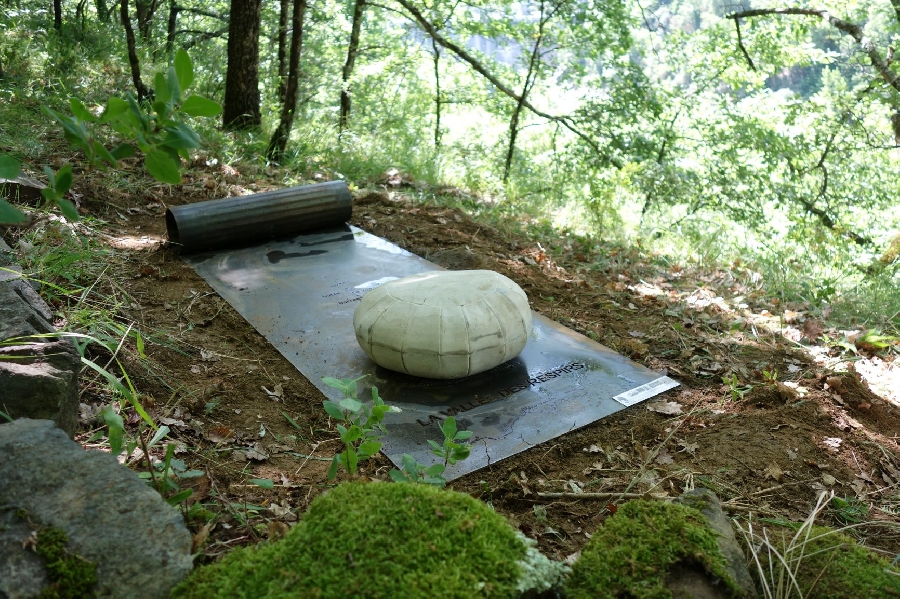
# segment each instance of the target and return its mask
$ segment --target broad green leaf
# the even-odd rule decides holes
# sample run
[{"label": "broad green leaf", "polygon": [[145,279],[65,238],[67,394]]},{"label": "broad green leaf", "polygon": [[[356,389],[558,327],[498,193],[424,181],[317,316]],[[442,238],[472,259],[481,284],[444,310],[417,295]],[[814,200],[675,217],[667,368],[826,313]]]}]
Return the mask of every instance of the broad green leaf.
[{"label": "broad green leaf", "polygon": [[333,418],[339,420],[343,420],[344,416],[342,411],[339,406],[335,402],[329,401],[324,401],[323,406],[326,412]]},{"label": "broad green leaf", "polygon": [[99,119],[85,107],[81,101],[74,97],[69,99],[69,105],[72,112],[79,120],[90,122],[95,122]]},{"label": "broad green leaf", "polygon": [[451,417],[446,418],[441,427],[441,429],[444,434],[445,438],[449,439],[453,439],[456,433],[457,429],[455,419]]},{"label": "broad green leaf", "polygon": [[148,172],[156,179],[161,182],[177,185],[181,183],[181,176],[179,166],[171,156],[164,151],[156,149],[153,149],[147,153],[145,160],[145,166]]},{"label": "broad green leaf", "polygon": [[0,199],[0,224],[18,224],[26,221],[27,217],[21,212],[2,199]]},{"label": "broad green leaf", "polygon": [[47,187],[42,189],[41,190],[41,194],[45,199],[45,200],[51,204],[55,204],[60,198],[53,187]]},{"label": "broad green leaf", "polygon": [[190,87],[194,79],[194,73],[192,61],[187,51],[183,49],[179,49],[176,53],[174,61],[174,69],[177,75],[177,79],[181,90],[185,90]]},{"label": "broad green leaf", "polygon": [[440,487],[446,486],[446,480],[440,477],[426,477],[421,480],[425,483]]},{"label": "broad green leaf", "polygon": [[153,446],[164,438],[170,432],[170,428],[165,425],[159,427],[154,435],[151,439],[147,444],[148,448]]},{"label": "broad green leaf", "polygon": [[14,157],[7,155],[0,155],[0,179],[14,179],[18,177],[21,169],[20,163]]},{"label": "broad green leaf", "polygon": [[274,481],[267,479],[250,479],[247,481],[251,484],[253,484],[265,489],[274,489]]},{"label": "broad green leaf", "polygon": [[118,168],[118,163],[116,159],[109,151],[105,146],[99,142],[95,141],[93,144],[94,154],[99,158],[114,168]]},{"label": "broad green leaf", "polygon": [[393,482],[398,483],[409,483],[410,481],[408,477],[401,471],[397,469],[394,469],[389,472],[389,475]]},{"label": "broad green leaf", "polygon": [[54,188],[58,195],[61,196],[65,195],[69,190],[73,181],[73,175],[72,166],[67,164],[57,171],[54,184]]},{"label": "broad green leaf", "polygon": [[404,470],[409,473],[418,473],[418,466],[417,462],[414,457],[405,453],[402,455],[401,462]]},{"label": "broad green leaf", "polygon": [[130,158],[136,154],[136,150],[134,146],[130,144],[126,143],[122,143],[112,150],[111,149],[110,153],[116,160],[120,160],[126,158]]},{"label": "broad green leaf", "polygon": [[428,440],[429,446],[430,444],[434,451],[441,452],[441,455],[443,450],[442,446],[433,440],[430,439]]},{"label": "broad green leaf", "polygon": [[191,116],[198,117],[213,117],[219,115],[222,110],[222,106],[217,102],[195,95],[190,95],[183,103],[180,108],[185,113]]},{"label": "broad green leaf", "polygon": [[73,203],[66,199],[62,198],[58,198],[57,203],[60,209],[60,210],[67,219],[72,222],[79,220],[79,215]]},{"label": "broad green leaf", "polygon": [[184,124],[180,123],[172,127],[168,127],[166,139],[163,141],[163,145],[172,148],[179,149],[198,148],[201,142],[199,135],[190,127]]},{"label": "broad green leaf", "polygon": [[167,122],[170,112],[168,104],[159,100],[157,100],[152,103],[152,107],[153,111],[157,114],[160,120]]},{"label": "broad green leaf", "polygon": [[169,66],[166,72],[167,82],[171,97],[172,102],[177,105],[181,102],[181,87],[174,66]]},{"label": "broad green leaf", "polygon": [[359,412],[362,406],[361,402],[355,399],[351,398],[344,398],[338,403],[343,409],[352,413]]},{"label": "broad green leaf", "polygon": [[128,110],[128,102],[117,97],[110,97],[107,101],[107,105],[99,120],[102,123],[109,123],[123,114]]},{"label": "broad green leaf", "polygon": [[193,489],[185,489],[165,500],[172,506],[176,506],[191,497],[193,493]]},{"label": "broad green leaf", "polygon": [[376,441],[367,441],[362,443],[361,443],[358,449],[358,452],[361,457],[366,458],[370,457],[376,454],[381,450],[382,444]]},{"label": "broad green leaf", "polygon": [[348,447],[345,453],[346,465],[348,472],[352,475],[356,473],[358,461],[358,457],[356,452],[353,447]]},{"label": "broad green leaf", "polygon": [[335,478],[339,467],[341,463],[340,454],[333,456],[333,458],[327,474],[327,478],[329,481]]},{"label": "broad green leaf", "polygon": [[357,441],[361,439],[363,435],[361,428],[357,425],[353,425],[346,430],[346,432],[341,433],[341,438],[344,443],[352,443]]},{"label": "broad green leaf", "polygon": [[445,470],[444,464],[437,463],[425,469],[424,472],[426,475],[436,477],[441,475]]},{"label": "broad green leaf", "polygon": [[121,416],[115,412],[111,405],[105,405],[101,410],[101,415],[108,428],[108,438],[112,455],[116,456],[122,451],[123,443],[122,441],[124,429],[124,422]]},{"label": "broad green leaf", "polygon": [[465,440],[471,437],[473,433],[472,431],[460,431],[454,436],[454,440]]},{"label": "broad green leaf", "polygon": [[159,113],[162,112],[156,108],[158,104],[162,104],[164,106],[172,100],[172,93],[169,87],[166,74],[162,72],[157,72],[154,77],[154,84],[155,100],[153,105],[155,110]]}]

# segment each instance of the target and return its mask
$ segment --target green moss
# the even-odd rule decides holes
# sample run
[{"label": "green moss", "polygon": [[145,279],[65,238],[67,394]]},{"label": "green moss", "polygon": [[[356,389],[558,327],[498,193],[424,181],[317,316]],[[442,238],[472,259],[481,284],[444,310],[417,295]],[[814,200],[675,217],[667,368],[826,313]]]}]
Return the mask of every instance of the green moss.
[{"label": "green moss", "polygon": [[[891,597],[900,595],[900,579],[888,561],[856,543],[852,538],[825,527],[814,527],[806,541],[790,542],[797,530],[787,529],[783,535],[769,530],[767,536],[777,550],[787,561],[800,564],[795,574],[803,597],[814,597],[818,599],[854,599],[858,597]],[[769,556],[764,550],[760,556],[764,571],[770,571]],[[770,588],[777,585],[777,581],[765,581]],[[775,559],[774,569],[777,578],[779,561]]]},{"label": "green moss", "polygon": [[632,501],[623,505],[593,536],[572,569],[572,573],[565,585],[566,596],[570,599],[591,599],[624,597],[640,599],[671,598],[672,594],[665,586],[667,575],[678,564],[700,567],[713,577],[723,582],[724,588],[734,596],[739,596],[740,590],[727,574],[725,560],[718,547],[716,533],[709,527],[705,518],[698,510],[681,505],[647,501]]},{"label": "green moss", "polygon": [[174,590],[173,598],[220,598],[357,597],[375,598],[460,597],[517,597],[516,585],[522,570],[517,562],[525,558],[526,548],[504,518],[468,495],[421,485],[353,482],[342,485],[314,500],[303,520],[281,540],[261,547],[235,551],[217,564],[200,568]]},{"label": "green moss", "polygon": [[92,596],[92,588],[97,583],[96,564],[88,561],[78,555],[71,553],[67,548],[68,538],[65,532],[56,528],[49,527],[41,529],[38,533],[35,551],[42,559],[51,583],[44,589],[41,595],[41,599],[75,599]]}]

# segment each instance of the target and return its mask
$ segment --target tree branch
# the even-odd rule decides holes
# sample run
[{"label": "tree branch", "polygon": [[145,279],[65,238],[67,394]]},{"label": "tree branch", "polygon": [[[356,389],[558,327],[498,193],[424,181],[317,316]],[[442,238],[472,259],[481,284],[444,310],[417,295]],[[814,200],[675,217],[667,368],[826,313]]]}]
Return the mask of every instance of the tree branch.
[{"label": "tree branch", "polygon": [[467,63],[505,95],[519,103],[536,115],[555,123],[559,123],[580,138],[597,153],[616,167],[620,169],[624,166],[620,160],[604,152],[596,141],[576,126],[569,117],[551,115],[540,110],[503,83],[496,77],[479,61],[460,46],[442,36],[436,29],[409,0],[396,0],[435,41],[455,54]]},{"label": "tree branch", "polygon": [[[874,68],[890,86],[900,92],[900,76],[890,68],[890,64],[881,53],[869,37],[865,35],[861,27],[855,24],[833,16],[827,10],[792,8],[783,9],[754,9],[726,15],[727,19],[734,19],[736,24],[739,19],[775,15],[788,15],[811,16],[820,18],[842,32],[851,36],[859,45],[861,49],[869,58]],[[892,0],[895,10],[900,6],[900,0]]]}]

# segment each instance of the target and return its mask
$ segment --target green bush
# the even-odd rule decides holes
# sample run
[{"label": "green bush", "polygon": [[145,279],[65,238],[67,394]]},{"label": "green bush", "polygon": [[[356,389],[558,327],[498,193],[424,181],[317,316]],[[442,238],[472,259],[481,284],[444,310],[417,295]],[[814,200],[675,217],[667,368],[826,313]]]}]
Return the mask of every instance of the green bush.
[{"label": "green bush", "polygon": [[[199,568],[173,592],[173,598],[284,598],[295,597],[346,598],[517,597],[522,595],[522,582],[542,570],[558,578],[563,568],[530,550],[518,532],[485,504],[465,494],[422,485],[348,482],[314,500],[304,518],[282,540],[254,548],[237,550],[216,564]],[[531,585],[542,590],[550,585]]]},{"label": "green bush", "polygon": [[702,568],[714,578],[723,581],[723,590],[736,597],[740,595],[740,589],[729,577],[725,568],[725,559],[718,548],[716,534],[709,526],[705,517],[698,510],[681,505],[639,500],[626,503],[593,536],[572,568],[572,573],[565,585],[566,597],[570,599],[592,599],[626,597],[641,599],[671,598],[672,594],[665,586],[667,574],[678,564]]}]

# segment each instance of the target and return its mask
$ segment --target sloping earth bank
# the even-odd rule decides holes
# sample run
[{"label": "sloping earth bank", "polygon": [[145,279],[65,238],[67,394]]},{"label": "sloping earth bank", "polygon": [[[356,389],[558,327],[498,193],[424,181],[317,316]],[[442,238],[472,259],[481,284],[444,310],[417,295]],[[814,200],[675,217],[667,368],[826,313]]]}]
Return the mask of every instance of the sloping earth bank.
[{"label": "sloping earth bank", "polygon": [[[490,268],[515,280],[527,293],[535,310],[681,382],[648,405],[640,404],[452,482],[452,487],[482,498],[538,542],[545,553],[559,559],[576,553],[623,496],[675,496],[696,485],[714,489],[735,518],[804,519],[820,491],[831,490],[850,503],[825,513],[827,522],[838,525],[852,518],[894,522],[900,512],[900,453],[897,441],[898,411],[851,374],[825,372],[801,346],[768,329],[794,317],[794,338],[818,337],[822,324],[781,306],[781,322],[768,313],[750,274],[738,264],[723,272],[687,272],[644,264],[628,254],[598,257],[576,239],[533,240],[474,221],[460,210],[407,200],[401,189],[357,193],[352,223],[450,269]],[[337,448],[337,434],[322,407],[322,395],[173,252],[153,241],[164,238],[164,206],[245,191],[201,176],[185,187],[192,198],[95,190],[102,202],[87,202],[86,211],[116,224],[110,243],[136,249],[121,250],[117,282],[127,293],[124,312],[145,333],[147,360],[125,357],[149,410],[170,429],[179,446],[177,457],[207,475],[184,480],[217,517],[211,527],[192,522],[210,557],[284,531],[316,496],[328,488],[326,469]],[[865,542],[894,554],[900,552],[900,535],[895,528],[865,526],[856,532]],[[83,442],[100,428],[91,407],[109,400],[89,386],[83,394]],[[364,476],[385,479],[392,465],[382,456],[363,465]],[[248,480],[269,478],[276,485],[269,491]]]}]

